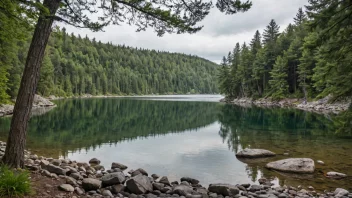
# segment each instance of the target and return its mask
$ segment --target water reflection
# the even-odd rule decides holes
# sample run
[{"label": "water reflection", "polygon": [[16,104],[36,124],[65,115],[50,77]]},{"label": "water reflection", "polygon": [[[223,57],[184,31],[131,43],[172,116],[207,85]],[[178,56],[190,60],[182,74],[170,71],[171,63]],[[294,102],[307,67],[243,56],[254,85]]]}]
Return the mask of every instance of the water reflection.
[{"label": "water reflection", "polygon": [[[31,117],[28,136],[28,146],[33,150],[54,157],[63,156],[67,155],[68,150],[73,151],[84,149],[91,147],[94,149],[105,143],[115,143],[122,140],[131,140],[144,137],[162,135],[169,133],[183,132],[188,129],[196,129],[210,124],[216,121],[217,104],[205,102],[175,102],[109,98],[105,99],[91,99],[67,100],[57,101],[57,107],[51,111],[44,115]],[[0,135],[4,140],[10,125],[11,118],[2,118],[0,121]]]},{"label": "water reflection", "polygon": [[[247,164],[248,175],[252,177],[252,181],[256,180],[258,174],[262,173],[266,178],[278,178],[280,185],[312,185],[321,190],[344,186],[351,189],[352,177],[342,180],[333,180],[325,178],[324,173],[331,171],[335,171],[344,173],[348,175],[352,175],[352,156],[349,154],[352,149],[351,137],[344,134],[336,134],[334,119],[328,116],[320,115],[297,110],[277,109],[248,108],[226,105],[221,108],[218,118],[221,125],[219,130],[219,134],[223,140],[228,144],[229,149],[235,152],[244,148],[261,148],[270,150],[280,155],[273,158],[266,158],[257,160],[249,159],[245,160],[241,159],[242,162]],[[270,171],[264,168],[265,164],[271,161],[282,159],[289,157],[308,157],[314,160],[323,160],[326,165],[322,165],[316,164],[316,172],[312,175],[297,175]],[[288,156],[282,155],[288,152]]]},{"label": "water reflection", "polygon": [[[67,100],[57,101],[58,106],[46,114],[32,117],[28,137],[28,147],[33,151],[42,155],[56,157],[62,156],[81,161],[87,161],[94,156],[101,159],[104,166],[108,167],[114,160],[125,164],[132,168],[144,168],[149,172],[169,176],[171,180],[178,179],[183,176],[197,177],[204,185],[215,182],[240,183],[253,183],[262,177],[273,178],[275,182],[281,185],[307,186],[311,185],[320,190],[337,187],[349,188],[352,181],[350,177],[344,180],[333,180],[325,178],[323,174],[328,171],[337,171],[352,175],[352,157],[349,153],[352,149],[351,139],[336,135],[333,118],[297,110],[275,109],[246,108],[211,102],[207,102],[206,98],[185,98],[161,97],[149,98],[112,98]],[[307,176],[299,175],[291,175],[270,171],[263,167],[267,162],[288,157],[309,157],[315,160],[323,160],[326,166],[316,165],[317,171],[312,175]],[[277,157],[258,160],[239,160],[235,157],[235,153],[244,148],[261,148],[270,150],[279,154]],[[10,118],[0,118],[0,139],[5,139],[10,125]],[[289,156],[282,155],[285,151]]]}]

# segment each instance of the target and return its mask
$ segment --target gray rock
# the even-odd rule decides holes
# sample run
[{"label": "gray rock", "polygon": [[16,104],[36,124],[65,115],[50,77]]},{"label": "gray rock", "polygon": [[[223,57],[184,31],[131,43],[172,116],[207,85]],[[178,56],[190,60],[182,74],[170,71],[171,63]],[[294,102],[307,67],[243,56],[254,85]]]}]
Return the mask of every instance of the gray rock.
[{"label": "gray rock", "polygon": [[77,182],[74,178],[70,177],[66,177],[66,184],[69,184],[75,186],[77,185]]},{"label": "gray rock", "polygon": [[144,193],[149,192],[153,191],[153,187],[151,181],[150,183],[150,179],[147,176],[140,174],[136,176],[131,178],[132,179],[127,180],[126,185],[126,186],[130,192],[137,194],[146,194]]},{"label": "gray rock", "polygon": [[210,184],[208,189],[209,191],[210,192],[220,194],[224,196],[234,196],[238,194],[239,194],[239,190],[236,186],[228,184]]},{"label": "gray rock", "polygon": [[98,171],[99,170],[103,170],[101,171],[105,170],[105,167],[101,165],[92,165],[93,168]]},{"label": "gray rock", "polygon": [[89,164],[98,165],[102,162],[96,158],[91,158],[93,159],[89,160]]},{"label": "gray rock", "polygon": [[336,190],[334,192],[335,197],[341,197],[345,196],[349,194],[349,191],[346,190],[341,188],[336,188]]},{"label": "gray rock", "polygon": [[126,187],[125,186],[121,184],[116,184],[118,185],[114,185],[111,187],[111,191],[116,194],[120,193],[124,191]]},{"label": "gray rock", "polygon": [[163,184],[171,186],[171,185],[167,177],[165,176],[161,176],[163,177],[159,177],[158,180],[157,178],[155,182],[159,183],[163,183]]},{"label": "gray rock", "polygon": [[82,180],[83,178],[82,174],[81,176],[80,173],[71,173],[69,176],[77,180]]},{"label": "gray rock", "polygon": [[103,196],[113,197],[113,196],[110,190],[104,190],[102,193]]},{"label": "gray rock", "polygon": [[74,191],[74,187],[73,187],[69,184],[61,184],[59,187],[60,190],[68,192],[73,192]]},{"label": "gray rock", "polygon": [[289,196],[284,193],[282,193],[277,196],[280,198],[287,198]]},{"label": "gray rock", "polygon": [[84,180],[83,178],[82,185],[83,189],[86,191],[90,191],[99,189],[101,187],[101,183],[103,183],[99,180],[91,178],[85,178]]},{"label": "gray rock", "polygon": [[192,188],[190,186],[182,185],[183,184],[174,186],[172,190],[174,194],[177,194],[181,196],[186,196],[188,194],[192,194],[194,192]]},{"label": "gray rock", "polygon": [[78,195],[80,195],[84,194],[84,192],[81,188],[77,187],[76,186],[75,190]]},{"label": "gray rock", "polygon": [[252,185],[249,190],[249,191],[254,192],[262,190],[262,186],[258,185]]},{"label": "gray rock", "polygon": [[290,159],[285,159],[272,162],[269,163],[265,166],[270,169],[286,172],[301,173],[313,173],[315,169],[315,165],[313,160],[309,158],[288,158]]},{"label": "gray rock", "polygon": [[317,163],[322,165],[326,164],[322,161],[320,160],[317,160]]},{"label": "gray rock", "polygon": [[54,173],[58,175],[66,175],[66,170],[57,166],[53,165],[54,164],[50,164],[44,167],[41,168],[48,170],[50,173]]},{"label": "gray rock", "polygon": [[62,162],[60,159],[55,159],[51,161],[52,164],[56,166],[60,166]]},{"label": "gray rock", "polygon": [[137,171],[146,176],[148,176],[148,174],[144,169],[140,168],[136,169],[138,170],[134,170]]},{"label": "gray rock", "polygon": [[153,183],[153,189],[156,190],[160,190],[161,191],[164,187],[165,185],[161,183],[155,183],[157,182]]},{"label": "gray rock", "polygon": [[249,148],[242,150],[237,153],[236,156],[238,157],[247,158],[251,158],[268,157],[275,156],[276,154],[268,150],[260,149],[247,149]]},{"label": "gray rock", "polygon": [[336,172],[327,172],[326,176],[330,178],[340,179],[341,178],[347,177],[347,175],[342,173]]},{"label": "gray rock", "polygon": [[121,172],[114,172],[116,173],[111,173],[104,175],[101,179],[103,187],[104,186],[109,186],[117,184],[123,184],[125,181],[125,175]]},{"label": "gray rock", "polygon": [[38,158],[38,156],[34,154],[35,155],[30,155],[29,158],[33,160],[37,160]]},{"label": "gray rock", "polygon": [[157,198],[157,196],[153,194],[149,193],[143,196],[146,198]]},{"label": "gray rock", "polygon": [[120,163],[114,162],[113,161],[111,168],[111,169],[118,168],[122,170],[124,170],[128,168],[127,166]]},{"label": "gray rock", "polygon": [[153,174],[151,175],[154,180],[155,178],[155,180],[159,178],[160,176],[157,175],[157,174]]},{"label": "gray rock", "polygon": [[193,178],[187,177],[182,177],[180,180],[182,181],[180,182],[185,181],[186,181],[192,184],[199,184],[199,180]]}]

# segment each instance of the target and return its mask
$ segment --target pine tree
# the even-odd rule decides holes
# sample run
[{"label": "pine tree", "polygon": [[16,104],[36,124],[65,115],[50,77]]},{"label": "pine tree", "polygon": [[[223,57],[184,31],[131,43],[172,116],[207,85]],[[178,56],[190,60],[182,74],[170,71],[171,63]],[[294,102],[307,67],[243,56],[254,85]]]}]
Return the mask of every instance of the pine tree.
[{"label": "pine tree", "polygon": [[277,39],[280,34],[279,31],[280,26],[277,25],[274,19],[272,19],[269,24],[268,26],[267,24],[265,31],[264,29],[263,38],[263,42],[265,45],[276,42]]},{"label": "pine tree", "polygon": [[273,78],[269,81],[271,89],[270,94],[273,99],[281,99],[286,97],[288,93],[287,73],[288,65],[287,55],[285,52],[283,56],[278,56],[272,71],[270,73],[272,77]]},{"label": "pine tree", "polygon": [[257,30],[255,33],[255,34],[250,43],[251,50],[253,55],[256,55],[258,52],[262,47],[261,40],[261,36],[259,31]]},{"label": "pine tree", "polygon": [[298,26],[302,25],[306,19],[306,14],[304,13],[302,8],[300,7],[297,14],[296,13],[296,17],[294,19],[295,25]]}]

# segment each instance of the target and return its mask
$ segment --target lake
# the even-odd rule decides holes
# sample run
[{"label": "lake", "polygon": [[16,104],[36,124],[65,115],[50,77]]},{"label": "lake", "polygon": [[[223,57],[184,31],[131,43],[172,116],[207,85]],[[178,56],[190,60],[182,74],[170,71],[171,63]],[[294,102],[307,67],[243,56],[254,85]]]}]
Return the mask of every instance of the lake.
[{"label": "lake", "polygon": [[[335,170],[352,176],[352,138],[335,134],[335,129],[330,117],[298,110],[278,109],[247,108],[219,103],[221,96],[213,95],[200,95],[196,96],[168,96],[146,97],[69,99],[55,101],[57,107],[45,114],[31,117],[27,146],[33,153],[49,157],[62,158],[86,162],[93,157],[100,159],[105,167],[109,168],[112,162],[119,162],[125,164],[131,169],[144,168],[147,172],[168,176],[171,181],[178,180],[184,176],[194,177],[204,185],[212,183],[257,183],[258,179],[262,177],[271,178],[276,185],[313,186],[319,191],[341,187],[352,190],[352,181],[351,177],[341,180],[335,180],[324,177],[324,173]],[[316,163],[316,172],[311,175],[295,175],[270,171],[263,167],[266,163],[289,157],[308,157],[314,160],[322,160],[327,165],[320,165]],[[236,158],[235,153],[244,148],[260,148],[270,150],[279,154],[273,158],[262,160],[241,161]],[[0,118],[0,140],[5,140],[10,126],[10,117]],[[283,153],[290,153],[284,157]]]}]

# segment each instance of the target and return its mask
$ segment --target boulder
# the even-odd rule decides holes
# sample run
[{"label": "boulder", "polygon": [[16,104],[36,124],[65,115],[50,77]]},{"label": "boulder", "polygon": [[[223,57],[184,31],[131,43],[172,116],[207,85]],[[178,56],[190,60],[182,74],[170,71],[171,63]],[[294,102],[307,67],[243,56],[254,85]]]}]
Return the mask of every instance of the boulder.
[{"label": "boulder", "polygon": [[[138,171],[140,173],[146,176],[148,176],[148,174],[144,169],[140,168],[136,169],[138,170],[132,171],[134,172]],[[132,172],[132,174],[133,174],[133,173]]]},{"label": "boulder", "polygon": [[199,180],[193,178],[187,177],[183,177],[180,179],[182,183],[182,181],[187,181],[188,183],[195,184],[199,184]]},{"label": "boulder", "polygon": [[112,169],[118,168],[122,170],[124,170],[128,168],[127,166],[120,163],[114,162],[113,161],[111,168]]},{"label": "boulder", "polygon": [[234,196],[238,194],[239,194],[239,190],[236,186],[229,184],[210,184],[208,189],[209,191],[210,192],[220,194],[224,196]]},{"label": "boulder", "polygon": [[290,159],[285,159],[272,162],[269,163],[265,166],[269,169],[286,172],[301,173],[313,173],[315,169],[315,165],[313,160],[309,158],[288,158]]},{"label": "boulder", "polygon": [[268,150],[260,149],[250,149],[246,148],[246,149],[239,151],[236,155],[236,157],[249,158],[253,158],[268,157],[275,156],[276,154]]},{"label": "boulder", "polygon": [[62,162],[60,159],[55,159],[51,161],[52,164],[56,166],[60,166]]},{"label": "boulder", "polygon": [[74,187],[73,187],[69,184],[61,184],[59,187],[60,190],[68,192],[73,192],[74,191]]},{"label": "boulder", "polygon": [[89,164],[98,165],[102,162],[96,158],[91,158],[93,159],[89,160]]},{"label": "boulder", "polygon": [[111,187],[111,191],[116,194],[120,193],[125,190],[126,187],[125,186],[121,184],[116,184],[118,185],[114,185]]},{"label": "boulder", "polygon": [[327,172],[326,176],[330,178],[339,179],[347,177],[347,175],[342,173],[336,172]]},{"label": "boulder", "polygon": [[161,183],[155,183],[157,182],[153,183],[153,189],[156,190],[160,190],[161,191],[164,187],[165,185]]},{"label": "boulder", "polygon": [[104,186],[109,186],[117,184],[123,184],[125,181],[125,175],[121,172],[113,172],[115,173],[111,173],[104,175],[101,179],[103,187]]},{"label": "boulder", "polygon": [[58,175],[66,175],[66,170],[60,167],[56,166],[52,164],[50,164],[44,167],[41,168],[48,170],[50,173],[54,173]]},{"label": "boulder", "polygon": [[341,197],[345,196],[349,194],[349,191],[346,190],[341,188],[337,188],[334,192],[335,197]]},{"label": "boulder", "polygon": [[151,192],[153,191],[153,187],[151,181],[150,183],[150,179],[147,176],[140,174],[136,176],[131,178],[132,179],[127,180],[126,185],[126,186],[131,193],[138,194],[144,194],[147,192]]},{"label": "boulder", "polygon": [[82,185],[83,189],[86,191],[96,190],[100,188],[101,187],[101,183],[103,183],[99,180],[91,178],[85,178],[84,180],[83,178]]},{"label": "boulder", "polygon": [[181,196],[186,196],[188,194],[192,194],[194,192],[192,188],[192,187],[186,185],[180,184],[182,185],[178,185],[174,186],[172,190],[174,194],[177,194]]},{"label": "boulder", "polygon": [[171,186],[171,185],[167,177],[165,176],[161,176],[163,177],[160,177],[154,181],[158,183],[163,183],[163,184]]}]

